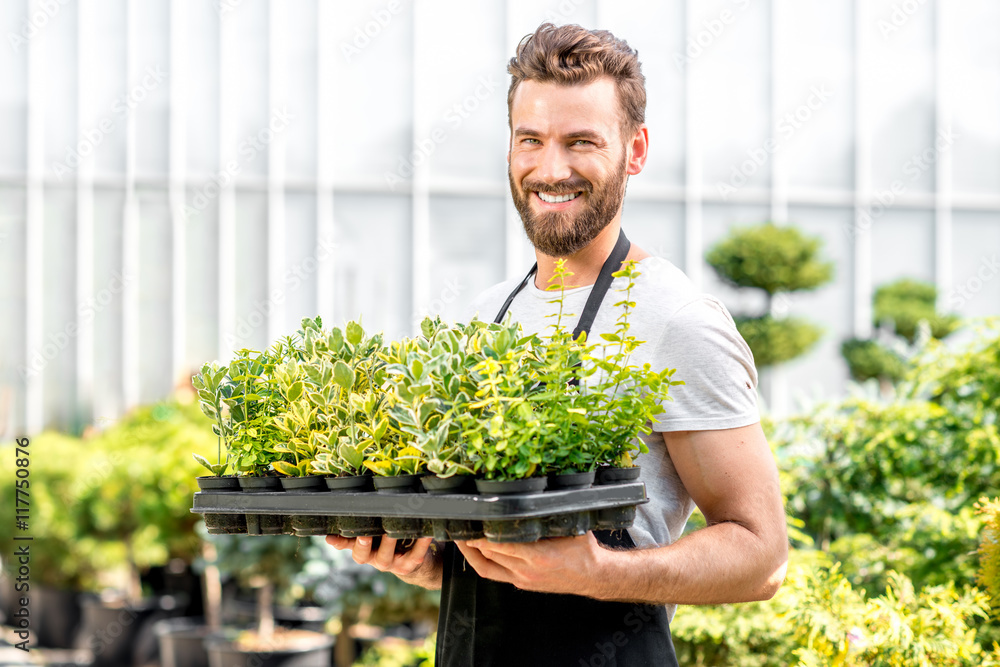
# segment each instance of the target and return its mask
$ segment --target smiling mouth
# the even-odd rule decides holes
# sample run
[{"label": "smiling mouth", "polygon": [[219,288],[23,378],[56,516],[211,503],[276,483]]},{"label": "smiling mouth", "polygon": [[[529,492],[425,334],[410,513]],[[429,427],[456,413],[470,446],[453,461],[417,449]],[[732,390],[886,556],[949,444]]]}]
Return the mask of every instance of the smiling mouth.
[{"label": "smiling mouth", "polygon": [[568,202],[580,196],[583,192],[576,192],[557,195],[553,195],[541,192],[535,192],[542,201],[552,204]]}]

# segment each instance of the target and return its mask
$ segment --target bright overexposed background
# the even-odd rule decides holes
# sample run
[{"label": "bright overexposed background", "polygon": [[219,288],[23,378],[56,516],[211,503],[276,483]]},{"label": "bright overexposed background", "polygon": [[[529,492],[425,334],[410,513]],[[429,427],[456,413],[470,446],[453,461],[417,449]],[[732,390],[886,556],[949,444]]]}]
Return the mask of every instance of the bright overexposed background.
[{"label": "bright overexposed background", "polygon": [[672,261],[736,312],[758,304],[722,284],[703,260],[704,251],[734,225],[775,220],[820,236],[837,273],[831,285],[783,300],[783,310],[821,322],[827,334],[813,351],[767,377],[764,400],[775,411],[793,410],[797,400],[841,395],[848,380],[839,342],[871,331],[870,297],[874,286],[905,276],[937,283],[943,309],[974,317],[1000,311],[1000,48],[1000,5],[986,0],[852,0],[666,0],[365,0],[11,0],[0,6],[0,437],[112,420],[130,406],[163,397],[193,369],[244,346],[260,349],[316,313],[333,325],[354,317],[392,337],[410,334],[424,313],[455,317],[480,290],[529,268],[532,257],[509,199],[505,170],[507,62],[520,38],[546,20],[611,30],[638,49],[647,81],[651,155],[645,171],[630,181],[623,221],[631,240]]}]

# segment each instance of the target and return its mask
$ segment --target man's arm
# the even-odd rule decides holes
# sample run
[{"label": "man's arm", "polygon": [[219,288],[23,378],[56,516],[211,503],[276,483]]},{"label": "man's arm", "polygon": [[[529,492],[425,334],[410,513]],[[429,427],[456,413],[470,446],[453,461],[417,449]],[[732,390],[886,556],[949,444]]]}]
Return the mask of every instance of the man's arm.
[{"label": "man's arm", "polygon": [[458,544],[469,563],[484,577],[509,582],[523,589],[581,594],[599,599],[639,601],[656,604],[716,604],[772,598],[783,580],[787,562],[787,534],[776,466],[760,424],[735,429],[665,433],[664,440],[680,479],[709,522],[707,526],[666,547],[618,552],[603,548],[592,535],[526,544],[494,544],[481,540]]},{"label": "man's arm", "polygon": [[379,570],[390,572],[405,582],[433,590],[441,588],[443,569],[441,556],[432,538],[419,538],[409,550],[402,554],[395,553],[397,540],[383,535],[378,551],[372,552],[372,537],[350,538],[330,534],[326,539],[327,543],[339,550],[351,550],[352,556],[357,563],[371,565]]}]

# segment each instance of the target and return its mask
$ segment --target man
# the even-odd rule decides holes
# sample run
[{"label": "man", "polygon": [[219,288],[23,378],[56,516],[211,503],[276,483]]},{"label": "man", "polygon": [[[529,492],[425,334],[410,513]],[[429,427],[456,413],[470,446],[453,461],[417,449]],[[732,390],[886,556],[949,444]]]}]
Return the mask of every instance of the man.
[{"label": "man", "polygon": [[[641,273],[633,292],[632,334],[646,342],[633,353],[632,363],[677,369],[675,378],[683,380],[645,441],[651,451],[638,459],[650,502],[640,506],[634,526],[627,531],[522,544],[495,544],[482,540],[446,545],[442,553],[429,549],[429,537],[403,556],[394,553],[395,540],[385,539],[373,554],[370,539],[327,538],[336,548],[351,548],[355,559],[427,588],[442,587],[442,612],[438,638],[438,665],[617,665],[676,664],[667,624],[677,604],[710,604],[770,599],[782,582],[787,561],[787,536],[776,467],[758,419],[753,358],[721,302],[698,292],[679,269],[627,242],[620,230],[627,176],[640,173],[648,156],[644,82],[636,52],[608,32],[545,24],[522,41],[508,67],[512,77],[508,100],[511,135],[508,156],[511,194],[536,253],[537,271],[529,279],[501,284],[480,295],[472,305],[485,319],[510,313],[529,332],[544,331],[553,295],[544,291],[558,258],[565,258],[575,288],[566,290],[566,311],[592,315],[591,336],[612,330],[617,313],[611,296],[596,311],[588,305],[605,264],[615,271],[623,258],[637,261]],[[707,527],[678,539],[695,504],[707,518]]]}]

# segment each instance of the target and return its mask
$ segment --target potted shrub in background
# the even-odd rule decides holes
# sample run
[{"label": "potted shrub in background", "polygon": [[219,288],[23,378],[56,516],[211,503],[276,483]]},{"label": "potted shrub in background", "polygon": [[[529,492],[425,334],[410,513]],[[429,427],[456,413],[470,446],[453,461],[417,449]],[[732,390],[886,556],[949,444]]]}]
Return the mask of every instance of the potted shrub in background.
[{"label": "potted shrub in background", "polygon": [[325,634],[275,626],[274,605],[276,597],[289,603],[304,592],[297,580],[310,558],[310,550],[320,549],[305,538],[294,538],[285,536],[253,537],[219,535],[210,537],[217,551],[217,566],[223,575],[234,577],[244,586],[257,590],[256,621],[253,629],[223,628],[221,633],[206,640],[207,650],[213,665],[268,667],[291,665],[298,667],[325,667],[330,664],[333,639]]},{"label": "potted shrub in background", "polygon": [[[92,461],[100,475],[99,483],[89,483],[86,477],[79,478],[74,511],[79,532],[97,541],[101,560],[94,565],[117,578],[106,580],[101,596],[84,599],[84,619],[77,646],[94,651],[94,665],[143,664],[156,654],[151,625],[157,618],[180,615],[188,602],[175,596],[150,597],[142,591],[140,573],[154,566],[162,566],[177,558],[190,563],[199,553],[200,542],[194,530],[198,517],[189,513],[190,499],[197,488],[194,482],[197,466],[190,456],[191,450],[208,453],[215,444],[196,406],[170,402],[136,409],[87,445],[90,452],[101,452],[105,458]],[[122,631],[115,636],[104,629],[118,623]]]}]

